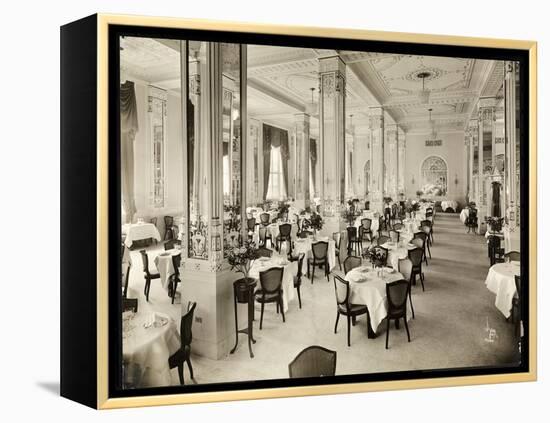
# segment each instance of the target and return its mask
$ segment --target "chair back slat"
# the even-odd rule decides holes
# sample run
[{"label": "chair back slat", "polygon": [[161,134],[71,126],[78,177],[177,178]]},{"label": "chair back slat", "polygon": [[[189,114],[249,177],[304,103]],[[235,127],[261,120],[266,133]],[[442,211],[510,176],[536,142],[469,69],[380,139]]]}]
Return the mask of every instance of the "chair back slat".
[{"label": "chair back slat", "polygon": [[349,282],[343,279],[339,275],[334,275],[335,294],[336,298],[337,305],[342,306],[346,306],[348,309],[349,293]]},{"label": "chair back slat", "polygon": [[388,314],[398,314],[406,311],[407,298],[408,294],[409,286],[409,282],[403,279],[397,281],[386,284],[386,293],[388,304]]},{"label": "chair back slat", "polygon": [[187,312],[182,316],[181,320],[180,327],[181,347],[190,346],[192,339],[192,326],[194,313],[197,303],[195,302],[189,302]]},{"label": "chair back slat", "polygon": [[423,257],[423,251],[422,247],[418,247],[408,251],[408,256],[413,266],[417,267],[421,265]]},{"label": "chair back slat", "polygon": [[174,224],[174,218],[171,216],[164,216],[164,221],[166,229],[167,228],[172,227]]},{"label": "chair back slat", "polygon": [[363,229],[363,231],[367,231],[371,229],[372,221],[371,219],[367,218],[363,218],[361,221],[361,225]]},{"label": "chair back slat", "polygon": [[380,246],[390,241],[390,237],[389,237],[385,235],[381,235],[378,237],[377,244],[379,246]]},{"label": "chair back slat", "polygon": [[337,352],[318,346],[310,346],[300,352],[289,365],[289,374],[290,378],[301,378],[314,377],[335,376],[336,366]]},{"label": "chair back slat", "polygon": [[312,244],[312,252],[315,260],[322,260],[326,258],[327,258],[328,246],[328,242],[324,241],[319,241]]},{"label": "chair back slat", "polygon": [[281,290],[283,274],[284,269],[281,267],[273,267],[265,271],[260,272],[260,283],[262,290],[265,294],[269,294],[276,293]]},{"label": "chair back slat", "polygon": [[268,225],[270,222],[270,215],[267,213],[262,213],[260,216],[260,220],[263,225]]},{"label": "chair back slat", "polygon": [[257,251],[258,255],[258,257],[264,257],[271,258],[273,253],[274,252],[270,249],[264,247],[260,247]]},{"label": "chair back slat", "polygon": [[282,238],[283,237],[290,237],[292,227],[290,223],[284,223],[286,224],[281,224],[279,227],[279,232]]},{"label": "chair back slat", "polygon": [[344,261],[344,273],[346,274],[353,269],[361,266],[362,262],[362,261],[361,257],[353,256],[348,256]]}]

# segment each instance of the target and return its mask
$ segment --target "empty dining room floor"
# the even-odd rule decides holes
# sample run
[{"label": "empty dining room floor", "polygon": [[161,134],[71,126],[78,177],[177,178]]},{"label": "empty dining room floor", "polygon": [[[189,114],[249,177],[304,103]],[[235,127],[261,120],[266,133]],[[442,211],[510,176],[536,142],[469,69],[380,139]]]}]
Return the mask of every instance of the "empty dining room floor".
[{"label": "empty dining room floor", "polygon": [[[467,233],[457,214],[438,213],[434,225],[434,241],[428,266],[423,266],[425,277],[425,292],[419,284],[412,287],[412,297],[416,317],[408,322],[412,340],[409,344],[403,324],[397,331],[392,323],[390,327],[389,350],[385,349],[385,322],[380,323],[376,339],[368,339],[365,315],[359,317],[351,332],[351,348],[346,343],[346,319],[340,319],[338,334],[334,333],[336,306],[333,278],[329,281],[318,271],[313,284],[304,276],[302,280],[302,309],[298,308],[297,296],[289,305],[285,324],[272,303],[265,306],[263,330],[259,331],[259,305],[256,303],[256,320],[254,324],[254,336],[257,342],[253,346],[254,358],[249,357],[245,335],[240,335],[239,347],[235,353],[219,360],[214,360],[192,355],[196,384],[280,378],[288,378],[288,364],[304,347],[318,345],[337,351],[336,375],[411,370],[513,365],[517,364],[518,356],[514,328],[494,306],[495,296],[486,289],[485,280],[489,267],[485,237]],[[497,336],[493,343],[487,341],[487,327],[495,329]],[[159,311],[174,312],[175,305],[163,302]],[[173,370],[172,379],[174,384],[178,383],[177,371]],[[336,264],[335,273],[342,274]],[[181,288],[185,290],[185,280]],[[186,380],[189,380],[186,367]]]}]

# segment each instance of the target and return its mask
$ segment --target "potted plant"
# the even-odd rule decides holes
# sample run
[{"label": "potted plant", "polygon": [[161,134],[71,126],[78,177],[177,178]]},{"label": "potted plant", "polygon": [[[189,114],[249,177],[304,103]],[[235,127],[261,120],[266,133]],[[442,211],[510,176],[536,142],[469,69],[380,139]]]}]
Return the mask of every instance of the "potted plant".
[{"label": "potted plant", "polygon": [[420,198],[423,194],[424,192],[421,190],[417,190],[416,193],[417,198],[420,199]]},{"label": "potted plant", "polygon": [[236,247],[228,251],[228,261],[231,266],[231,270],[242,273],[243,277],[241,281],[249,284],[255,281],[249,277],[250,270],[253,263],[258,257],[257,249],[254,242],[245,241],[241,247]]}]

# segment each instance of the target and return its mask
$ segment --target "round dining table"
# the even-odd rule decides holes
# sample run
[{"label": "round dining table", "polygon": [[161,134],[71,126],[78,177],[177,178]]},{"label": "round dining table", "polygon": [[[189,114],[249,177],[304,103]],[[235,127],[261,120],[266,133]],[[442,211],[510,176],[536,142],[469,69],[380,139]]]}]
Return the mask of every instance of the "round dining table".
[{"label": "round dining table", "polygon": [[507,263],[498,263],[492,266],[489,270],[485,283],[487,287],[492,293],[496,294],[495,305],[500,312],[507,318],[510,316],[512,308],[513,298],[518,296],[515,283],[515,276],[520,276],[520,262],[509,262]]},{"label": "round dining table", "polygon": [[401,240],[397,243],[393,242],[387,242],[382,245],[382,247],[388,250],[388,258],[387,262],[394,270],[399,271],[399,261],[408,258],[408,251],[417,247],[406,240]]},{"label": "round dining table", "polygon": [[366,266],[361,266],[353,269],[346,274],[345,280],[349,282],[350,290],[350,303],[357,304],[366,305],[369,311],[370,323],[370,327],[373,333],[376,333],[378,327],[387,314],[388,307],[386,293],[386,284],[403,279],[403,275],[392,268],[373,269],[370,265]]},{"label": "round dining table", "polygon": [[[333,239],[326,237],[317,237],[317,239],[314,239],[311,237],[307,238],[297,238],[294,244],[293,254],[297,256],[302,253],[306,254],[305,255],[305,262],[306,264],[308,259],[313,258],[312,245],[316,242],[323,241],[328,243],[327,257],[329,266],[329,270],[334,269],[336,262],[336,243]],[[304,267],[306,266],[304,263]]]},{"label": "round dining table", "polygon": [[171,376],[168,361],[169,357],[179,350],[181,342],[176,323],[170,316],[159,312],[136,314],[126,311],[123,315],[123,331],[122,350],[124,369],[124,385],[140,388],[166,386],[171,385]]}]

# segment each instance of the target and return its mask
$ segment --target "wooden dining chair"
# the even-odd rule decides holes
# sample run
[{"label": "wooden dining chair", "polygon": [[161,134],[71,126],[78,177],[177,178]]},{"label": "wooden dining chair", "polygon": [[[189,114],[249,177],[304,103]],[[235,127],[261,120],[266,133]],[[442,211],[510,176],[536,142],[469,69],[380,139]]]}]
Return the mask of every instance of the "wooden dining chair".
[{"label": "wooden dining chair", "polygon": [[407,258],[398,259],[398,267],[397,271],[403,275],[403,279],[407,280],[409,283],[409,301],[411,309],[412,316],[413,320],[415,317],[415,313],[412,300],[411,279],[412,269],[413,265],[409,257],[405,257]]},{"label": "wooden dining chair", "polygon": [[342,271],[341,258],[341,245],[343,236],[343,232],[335,232],[331,235],[335,243],[335,254],[338,261],[340,271],[341,269]]},{"label": "wooden dining chair", "polygon": [[177,290],[178,283],[181,283],[180,276],[180,270],[179,270],[181,263],[181,254],[172,255],[172,262],[174,269],[174,273],[169,277],[168,290],[169,295],[171,298],[171,303],[174,304],[175,297]]},{"label": "wooden dining chair", "polygon": [[284,223],[279,226],[279,234],[276,238],[276,242],[277,250],[280,251],[283,242],[288,242],[286,243],[290,244],[289,252],[292,252],[292,248],[291,235],[292,225],[289,223]]},{"label": "wooden dining chair", "polygon": [[165,240],[174,239],[174,234],[173,230],[174,226],[174,220],[173,216],[164,216],[165,231],[163,239]]},{"label": "wooden dining chair", "polygon": [[258,258],[259,257],[264,257],[271,258],[273,253],[274,252],[270,249],[263,247],[261,247],[257,249]]},{"label": "wooden dining chair", "polygon": [[361,257],[355,256],[348,256],[344,261],[344,274],[347,275],[349,271],[350,271],[355,268],[360,267],[362,263],[362,261]]},{"label": "wooden dining chair", "polygon": [[329,273],[330,271],[328,261],[328,242],[324,241],[319,241],[312,244],[312,257],[307,259],[307,275],[310,279],[312,284],[313,284],[315,269],[317,267],[324,268],[327,281],[329,281]]},{"label": "wooden dining chair", "polygon": [[521,322],[522,318],[522,309],[521,305],[523,292],[522,291],[521,276],[515,275],[514,278],[516,290],[516,294],[512,300],[512,311],[511,318],[512,322],[516,322],[516,315],[518,319],[517,321]]},{"label": "wooden dining chair", "polygon": [[488,253],[490,261],[490,265],[492,266],[497,263],[501,263],[504,262],[504,248],[501,247],[501,237],[494,235],[489,235],[487,239],[488,247]]},{"label": "wooden dining chair", "polygon": [[168,360],[169,368],[172,369],[177,367],[180,384],[184,386],[184,363],[187,363],[191,380],[194,380],[193,370],[190,357],[191,357],[192,327],[194,313],[197,303],[195,302],[188,302],[187,312],[181,317],[180,328],[180,347]]},{"label": "wooden dining chair", "polygon": [[175,247],[175,240],[171,239],[173,240],[166,241],[164,244],[164,249],[165,251],[174,249]]},{"label": "wooden dining chair", "polygon": [[253,217],[247,219],[248,238],[248,240],[252,239],[255,231],[256,223],[256,219]]},{"label": "wooden dining chair", "polygon": [[157,272],[151,272],[149,268],[149,259],[146,250],[139,250],[142,258],[144,277],[145,281],[144,294],[146,297],[146,301],[149,301],[149,294],[150,290],[151,280],[156,279],[160,279],[160,274]]},{"label": "wooden dining chair", "polygon": [[520,252],[516,251],[510,251],[504,254],[504,258],[508,260],[509,261],[518,261],[518,263],[521,259],[521,255]]},{"label": "wooden dining chair", "polygon": [[[351,304],[349,300],[350,292],[349,282],[337,275],[334,275],[335,297],[336,295],[337,314],[334,332],[336,335],[340,315],[344,315],[347,320],[347,341],[348,347],[351,346],[351,320],[355,321],[356,317],[368,313],[368,308],[364,305]],[[369,324],[368,317],[367,319],[367,324]]]},{"label": "wooden dining chair", "polygon": [[422,270],[422,266],[423,258],[424,253],[422,248],[417,246],[417,247],[408,251],[408,257],[412,264],[410,276],[411,285],[416,283],[416,276],[420,277],[422,289],[424,292],[424,274]]},{"label": "wooden dining chair", "polygon": [[268,226],[270,223],[270,214],[265,212],[260,214],[260,223],[264,226]]},{"label": "wooden dining chair", "polygon": [[298,268],[296,276],[295,275],[293,280],[294,284],[294,287],[297,291],[299,303],[299,307],[301,310],[302,306],[301,297],[301,287],[303,272],[303,262],[305,257],[305,253],[300,253],[298,257]]},{"label": "wooden dining chair", "polygon": [[361,241],[366,240],[372,243],[373,236],[372,227],[372,220],[368,218],[363,218],[362,220],[361,218],[360,235]]},{"label": "wooden dining chair", "polygon": [[336,370],[337,352],[320,346],[309,346],[300,352],[289,364],[289,378],[305,378],[312,377],[335,376]]},{"label": "wooden dining chair", "polygon": [[346,228],[348,240],[347,251],[347,255],[352,255],[353,252],[357,255],[361,255],[362,251],[362,241],[357,232],[357,228],[353,226],[350,226]]},{"label": "wooden dining chair", "polygon": [[391,242],[398,243],[400,238],[400,234],[398,231],[394,230],[390,230],[389,233],[389,237],[391,241]]},{"label": "wooden dining chair", "polygon": [[429,227],[429,232],[427,232],[429,236],[428,241],[429,241],[429,245],[433,244],[433,222],[427,219],[420,221],[420,228]]},{"label": "wooden dining chair", "polygon": [[426,255],[427,247],[427,240],[428,236],[423,230],[422,232],[418,232],[414,233],[413,237],[413,241],[415,239],[421,239],[422,241],[422,247],[424,254],[423,259],[427,266],[428,265],[427,254]]},{"label": "wooden dining chair", "polygon": [[386,284],[386,294],[388,306],[388,310],[386,318],[387,325],[386,340],[385,348],[388,349],[390,325],[391,320],[395,320],[397,329],[400,319],[403,319],[407,334],[408,342],[410,342],[410,334],[407,321],[407,299],[409,292],[409,282],[403,279]]},{"label": "wooden dining chair", "polygon": [[275,303],[277,306],[277,313],[280,308],[284,324],[285,318],[282,294],[282,283],[284,268],[282,267],[273,267],[265,271],[260,272],[259,276],[261,288],[256,291],[255,295],[256,299],[261,305],[260,330],[262,330],[263,323],[264,307],[266,303]]}]

